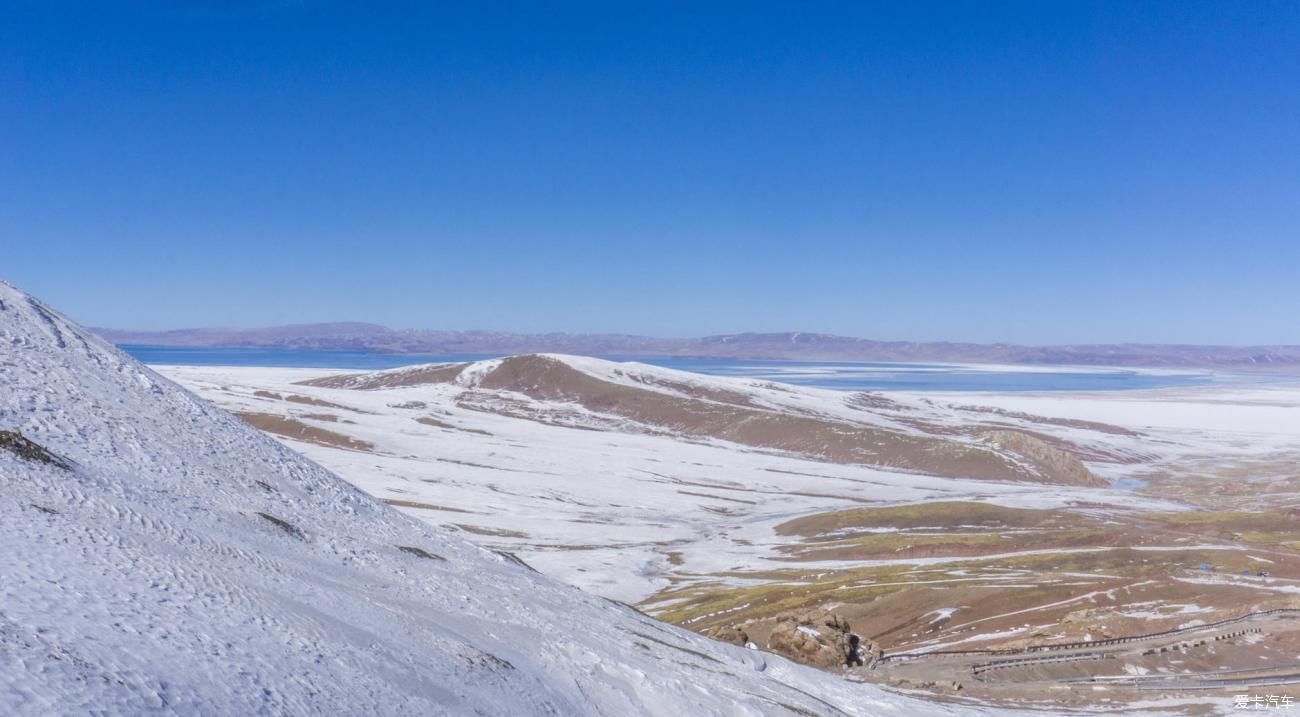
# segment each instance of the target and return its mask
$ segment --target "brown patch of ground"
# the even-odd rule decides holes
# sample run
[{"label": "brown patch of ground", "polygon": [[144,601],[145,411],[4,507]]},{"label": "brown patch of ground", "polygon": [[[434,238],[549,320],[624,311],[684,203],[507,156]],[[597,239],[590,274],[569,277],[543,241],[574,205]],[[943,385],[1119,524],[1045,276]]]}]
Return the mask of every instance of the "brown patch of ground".
[{"label": "brown patch of ground", "polygon": [[978,557],[992,553],[1034,550],[1114,546],[1117,536],[1108,530],[1084,530],[1032,531],[1007,535],[984,533],[955,534],[941,533],[895,533],[873,534],[812,544],[780,546],[777,551],[789,555],[788,560],[805,562],[834,560],[841,561],[889,560],[927,558]]},{"label": "brown patch of ground", "polygon": [[411,546],[397,546],[400,551],[413,555],[420,558],[441,561],[445,561],[445,558],[435,554],[430,553],[422,548]]},{"label": "brown patch of ground", "polygon": [[[797,540],[777,550],[818,562],[815,566],[762,571],[731,571],[679,580],[640,606],[657,617],[723,640],[748,640],[807,664],[822,666],[827,660],[827,632],[799,618],[792,633],[791,616],[831,612],[885,654],[922,650],[1015,650],[1163,632],[1236,617],[1248,612],[1300,607],[1293,592],[1300,586],[1300,543],[1296,540],[1300,511],[1139,513],[1012,508],[970,501],[951,501],[847,510],[798,518],[778,526],[775,533]],[[1007,684],[1012,691],[980,692],[1001,699],[1056,699],[1062,680],[1108,675],[1124,680],[1135,674],[1248,667],[1285,655],[1290,666],[1298,650],[1280,649],[1275,656],[1248,640],[1239,656],[1210,635],[1134,651],[1127,673],[1105,653],[1084,661],[1000,668],[978,681],[981,688]],[[950,686],[961,677],[946,672],[944,657],[915,670],[903,670],[911,687]],[[889,682],[895,673],[866,670],[861,676]],[[949,557],[942,563],[907,562],[922,557]]]},{"label": "brown patch of ground", "polygon": [[[304,418],[327,422],[336,423],[340,422],[340,418],[333,414],[315,413],[303,414]],[[349,421],[342,421],[346,423],[353,423]]]},{"label": "brown patch of ground", "polygon": [[360,412],[356,409],[331,402],[298,394],[289,394],[284,397],[285,401],[306,405]]},{"label": "brown patch of ground", "polygon": [[879,393],[867,392],[856,392],[848,395],[845,400],[845,404],[851,407],[876,411],[880,410],[899,411],[908,410],[905,406]]},{"label": "brown patch of ground", "polygon": [[796,453],[830,462],[871,464],[941,476],[1086,485],[1102,483],[1078,464],[1070,464],[1065,460],[1041,460],[1051,452],[1028,437],[1014,440],[1004,435],[1008,457],[989,445],[961,442],[933,436],[920,436],[820,417],[797,415],[710,400],[668,395],[655,391],[611,383],[577,370],[560,361],[545,356],[522,356],[505,359],[497,368],[482,378],[481,388],[517,392],[539,401],[576,403],[589,410],[695,438],[715,438],[751,446]]},{"label": "brown patch of ground", "polygon": [[657,433],[664,434],[665,430],[634,424],[626,420],[615,417],[589,413],[571,405],[562,403],[540,404],[531,401],[515,399],[505,394],[494,392],[472,390],[462,393],[458,398],[456,404],[458,408],[533,421],[542,424],[591,431],[615,431]]},{"label": "brown patch of ground", "polygon": [[253,395],[257,397],[275,400],[279,400],[306,405],[343,410],[359,413],[367,413],[364,411],[324,400],[298,394],[282,394],[265,390],[257,390]]},{"label": "brown patch of ground", "polygon": [[326,446],[366,452],[374,452],[374,444],[338,433],[309,425],[295,419],[276,415],[252,412],[237,412],[236,415],[260,430],[293,439]]},{"label": "brown patch of ground", "polygon": [[744,504],[751,505],[758,505],[758,501],[752,501],[729,497],[721,496],[705,493],[682,490],[678,490],[678,494],[688,495]]},{"label": "brown patch of ground", "polygon": [[473,534],[492,537],[515,538],[528,538],[529,536],[525,533],[507,529],[502,529],[483,527],[465,524],[454,524],[456,527]]},{"label": "brown patch of ground", "polygon": [[1050,525],[1060,525],[1067,522],[1067,516],[1057,511],[1007,507],[989,503],[969,501],[930,501],[921,503],[870,508],[860,508],[809,515],[782,523],[775,528],[777,534],[814,538],[829,533],[843,533],[847,537],[882,528],[898,530],[977,528],[985,529],[1034,528]]},{"label": "brown patch of ground", "polygon": [[478,514],[474,511],[435,504],[394,499],[384,499],[385,503],[392,506],[416,509],[450,512],[468,514]]},{"label": "brown patch of ground", "polygon": [[271,523],[292,537],[305,541],[305,535],[299,528],[285,520],[263,512],[257,512],[256,515]]},{"label": "brown patch of ground", "polygon": [[742,406],[754,406],[749,396],[740,392],[709,386],[705,386],[641,375],[637,375],[630,378],[642,384],[664,388],[688,397]]},{"label": "brown patch of ground", "polygon": [[1243,541],[1257,545],[1274,545],[1300,542],[1300,508],[1279,511],[1209,511],[1156,514],[1147,517],[1162,523],[1165,530],[1196,534],[1208,540],[1229,541]]},{"label": "brown patch of ground", "polygon": [[[1102,638],[1167,629],[1198,620],[1207,622],[1253,610],[1296,606],[1290,595],[1259,588],[1271,579],[1233,575],[1235,568],[1218,571],[1199,571],[1198,563],[1215,560],[1232,567],[1251,563],[1244,553],[1225,557],[1222,551],[1185,550],[1153,553],[1119,548],[1097,552],[1041,554],[991,560],[975,559],[935,566],[897,564],[810,573],[789,570],[781,579],[761,584],[755,574],[737,574],[753,583],[744,587],[694,584],[670,588],[641,606],[661,618],[700,631],[736,628],[753,635],[782,621],[791,611],[831,610],[853,625],[855,631],[887,650],[936,649],[955,643],[975,648],[1016,647],[1040,643]],[[1300,561],[1293,559],[1270,565],[1276,570],[1300,574]],[[1204,582],[1204,576],[1216,576],[1224,582]]]},{"label": "brown patch of ground", "polygon": [[[1131,465],[1152,461],[1156,458],[1153,453],[1136,452],[1128,448],[1118,448],[1106,442],[1082,443],[1075,443],[1060,437],[1038,431],[1016,428],[1012,432],[1024,436],[1028,436],[1082,461]],[[1006,430],[1005,426],[978,425],[956,429],[956,433],[978,437],[988,433]]]},{"label": "brown patch of ground", "polygon": [[1025,432],[1003,429],[982,431],[977,434],[979,438],[992,444],[1005,451],[1018,456],[1041,472],[1045,476],[1052,476],[1057,479],[1050,482],[1070,485],[1080,485],[1103,486],[1107,483],[1092,474],[1084,464],[1073,454]]},{"label": "brown patch of ground", "polygon": [[1127,428],[1111,424],[1075,419],[1054,418],[992,407],[964,405],[959,405],[952,408],[970,413],[989,414],[1039,424],[1088,430],[1113,435],[1136,437],[1143,434]]},{"label": "brown patch of ground", "polygon": [[449,383],[455,380],[468,363],[421,366],[384,372],[346,374],[326,377],[298,382],[296,385],[353,390],[375,390],[433,384]]},{"label": "brown patch of ground", "polygon": [[21,432],[0,430],[0,450],[8,451],[22,459],[54,466],[69,471],[72,467],[69,463],[38,444],[23,436]]},{"label": "brown patch of ground", "polygon": [[431,417],[426,416],[413,419],[418,423],[429,426],[443,429],[459,431],[487,436],[493,435],[486,431],[479,429],[465,428]]},{"label": "brown patch of ground", "polygon": [[1159,496],[1178,495],[1181,501],[1205,507],[1210,510],[1269,511],[1282,507],[1293,508],[1300,507],[1300,452],[1289,451],[1261,456],[1241,456],[1226,460],[1220,455],[1187,458],[1173,464],[1162,465],[1141,477],[1146,483],[1141,492]]},{"label": "brown patch of ground", "polygon": [[520,472],[518,470],[491,465],[455,459],[437,457],[433,459],[439,462],[478,468],[496,470],[510,472]]}]

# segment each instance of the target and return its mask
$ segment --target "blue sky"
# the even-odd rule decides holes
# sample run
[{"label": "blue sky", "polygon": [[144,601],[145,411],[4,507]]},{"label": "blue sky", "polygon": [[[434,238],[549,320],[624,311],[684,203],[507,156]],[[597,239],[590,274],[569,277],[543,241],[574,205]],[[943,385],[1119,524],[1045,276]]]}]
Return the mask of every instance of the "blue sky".
[{"label": "blue sky", "polygon": [[401,327],[622,332],[679,336],[738,331],[799,330],[910,340],[1300,343],[1300,4],[1292,2],[759,3],[427,4],[288,2],[66,3],[0,1],[0,274],[87,324],[141,329],[362,319]]}]

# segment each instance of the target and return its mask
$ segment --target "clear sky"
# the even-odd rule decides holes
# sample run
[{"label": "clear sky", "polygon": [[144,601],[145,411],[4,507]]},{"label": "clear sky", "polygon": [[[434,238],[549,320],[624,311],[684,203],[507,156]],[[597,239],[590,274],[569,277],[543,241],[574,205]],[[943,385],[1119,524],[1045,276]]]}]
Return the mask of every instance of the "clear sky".
[{"label": "clear sky", "polygon": [[546,3],[0,2],[0,275],[87,324],[144,329],[357,320],[420,328],[622,332],[676,336],[755,330],[822,331],[884,339],[1055,342],[1096,341],[1300,343],[1300,2],[1193,2],[599,3],[545,7]]}]

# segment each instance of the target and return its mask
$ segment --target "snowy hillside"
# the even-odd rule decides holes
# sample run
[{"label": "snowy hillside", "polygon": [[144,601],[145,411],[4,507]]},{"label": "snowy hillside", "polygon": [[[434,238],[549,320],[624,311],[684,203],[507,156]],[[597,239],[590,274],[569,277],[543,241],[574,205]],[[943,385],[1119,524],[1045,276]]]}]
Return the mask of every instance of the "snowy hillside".
[{"label": "snowy hillside", "polygon": [[110,714],[607,714],[944,714],[956,711],[888,693],[759,653],[707,640],[542,577],[504,555],[491,553],[390,509],[249,426],[181,389],[7,284],[0,284],[0,476],[6,498],[0,508],[6,563],[0,589],[0,713],[24,715],[70,714],[95,710]]},{"label": "snowy hillside", "polygon": [[[997,447],[980,439],[988,430],[1042,430],[1035,418],[964,412],[913,397],[856,394],[694,374],[649,366],[567,356],[539,356],[353,374],[307,369],[160,367],[160,371],[213,402],[251,421],[377,498],[432,524],[457,526],[474,542],[518,553],[539,570],[592,592],[627,602],[640,602],[668,587],[704,582],[752,583],[750,574],[789,568],[788,539],[775,529],[790,518],[883,501],[987,500],[1010,506],[1060,508],[1072,503],[1133,505],[1139,499],[1102,488],[1036,480],[996,481],[891,469],[914,454],[914,448],[966,450],[995,460]],[[1103,425],[1053,426],[1066,434],[1057,445],[1078,445],[1100,460],[1104,451],[1141,450],[1140,438],[1116,435]],[[950,461],[932,467],[962,476],[963,463]],[[853,453],[859,445],[876,449],[872,456]],[[990,461],[969,462],[975,468],[998,467]],[[1009,478],[1037,478],[1008,470]],[[1095,471],[1115,464],[1093,461]]]}]

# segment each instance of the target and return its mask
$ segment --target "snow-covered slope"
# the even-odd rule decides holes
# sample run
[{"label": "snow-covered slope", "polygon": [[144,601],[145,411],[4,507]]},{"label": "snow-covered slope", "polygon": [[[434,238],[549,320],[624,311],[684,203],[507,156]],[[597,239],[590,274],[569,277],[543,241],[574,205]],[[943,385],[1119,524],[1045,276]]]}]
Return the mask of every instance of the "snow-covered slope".
[{"label": "snow-covered slope", "polygon": [[[607,597],[637,603],[671,586],[720,581],[748,584],[758,575],[789,568],[789,538],[775,528],[793,518],[881,502],[987,500],[1010,506],[1054,508],[1075,504],[1131,506],[1140,501],[1128,492],[1027,480],[1015,482],[956,478],[827,459],[823,448],[832,440],[847,455],[846,437],[906,453],[912,439],[938,447],[960,439],[976,444],[985,430],[1015,428],[1036,432],[1044,425],[1034,418],[971,412],[909,396],[853,394],[686,373],[656,367],[568,356],[541,356],[409,368],[361,374],[304,369],[233,367],[157,367],[167,376],[226,409],[246,417],[362,489],[429,523],[456,526],[477,543],[516,552],[543,572]],[[1049,427],[1066,433],[1059,445],[1081,446],[1091,454],[1142,449],[1140,436],[1118,436],[1105,426]],[[746,435],[732,429],[745,426],[771,429]]]},{"label": "snow-covered slope", "polygon": [[699,375],[655,367],[560,355],[525,355],[467,364],[438,364],[364,374],[333,376],[305,382],[307,386],[361,390],[382,390],[406,386],[448,384],[468,390],[457,401],[462,406],[554,424],[647,432],[694,440],[722,441],[755,449],[800,455],[827,462],[863,464],[947,477],[1092,486],[1105,485],[1074,457],[1021,432],[1015,446],[961,426],[932,424],[912,407],[873,394],[850,394],[814,389],[795,390],[780,385]]},{"label": "snow-covered slope", "polygon": [[503,555],[488,552],[382,505],[309,461],[150,371],[20,291],[0,282],[0,469],[0,535],[6,555],[0,580],[0,712],[7,714],[443,714],[454,715],[945,714],[955,709],[901,697],[752,651],[713,642],[540,576]]}]

